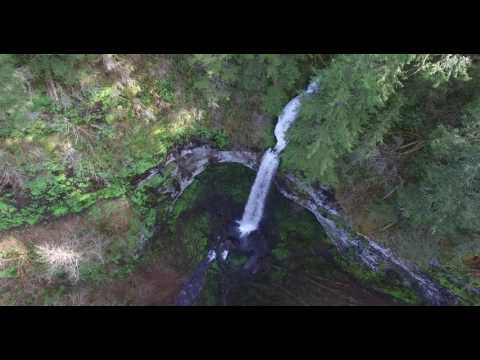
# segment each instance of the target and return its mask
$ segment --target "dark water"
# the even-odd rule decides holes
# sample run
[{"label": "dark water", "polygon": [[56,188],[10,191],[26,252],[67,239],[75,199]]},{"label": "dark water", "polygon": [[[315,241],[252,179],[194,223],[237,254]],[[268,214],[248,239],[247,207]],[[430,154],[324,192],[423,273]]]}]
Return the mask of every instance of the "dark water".
[{"label": "dark water", "polygon": [[[226,262],[216,261],[210,265],[204,280],[204,286],[194,305],[276,306],[335,305],[387,305],[398,304],[389,297],[367,288],[338,267],[331,256],[334,251],[321,227],[310,213],[286,199],[272,187],[259,231],[253,234],[250,239],[254,251],[232,247]],[[241,216],[255,173],[239,165],[229,165],[211,166],[184,194],[174,209],[178,215],[168,234],[163,234],[165,251],[170,251],[178,268],[194,273],[196,267],[204,258],[209,248],[226,239]],[[243,269],[254,252],[261,253],[260,259],[255,263],[255,274]]]}]

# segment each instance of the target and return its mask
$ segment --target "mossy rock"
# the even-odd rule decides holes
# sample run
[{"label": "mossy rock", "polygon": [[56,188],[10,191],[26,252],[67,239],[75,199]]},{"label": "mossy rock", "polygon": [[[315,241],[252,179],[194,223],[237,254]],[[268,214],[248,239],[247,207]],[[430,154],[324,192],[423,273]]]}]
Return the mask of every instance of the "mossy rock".
[{"label": "mossy rock", "polygon": [[[310,273],[325,279],[333,286],[338,281],[351,282],[354,293],[361,283],[368,290],[378,283],[378,288],[384,287],[385,292],[404,303],[414,302],[410,293],[402,287],[392,286],[391,281],[381,281],[377,275],[359,268],[351,269],[353,273],[357,272],[357,279],[347,277],[340,266],[333,261],[336,250],[332,246],[323,230],[312,214],[285,198],[272,187],[272,192],[269,196],[261,228],[272,249],[265,259],[265,265],[259,273],[252,277],[242,275],[239,271],[248,259],[243,253],[231,251],[225,264],[220,265],[215,262],[208,272],[205,285],[197,304],[212,305],[221,305],[225,302],[245,305],[254,303],[271,304],[279,304],[283,301],[298,305],[310,302],[315,304],[324,300],[309,294],[303,283],[294,284],[294,274],[305,276]],[[241,217],[255,175],[253,171],[238,165],[217,165],[211,167],[198,177],[177,201],[169,215],[158,220],[164,225],[169,223],[168,231],[156,239],[164,252],[170,252],[179,269],[192,271],[197,263],[204,258],[216,235],[222,232],[226,224],[230,224]],[[291,293],[298,293],[311,299],[294,299],[294,295],[286,298],[280,289],[293,286]],[[228,298],[231,288],[237,299]],[[335,302],[329,297],[328,303]]]}]

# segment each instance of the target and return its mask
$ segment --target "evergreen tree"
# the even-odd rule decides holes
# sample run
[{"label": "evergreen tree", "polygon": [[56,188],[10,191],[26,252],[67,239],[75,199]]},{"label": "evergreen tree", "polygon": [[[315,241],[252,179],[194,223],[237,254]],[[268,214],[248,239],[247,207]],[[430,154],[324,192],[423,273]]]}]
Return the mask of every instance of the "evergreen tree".
[{"label": "evergreen tree", "polygon": [[8,135],[17,125],[23,121],[25,108],[27,99],[27,93],[20,74],[16,71],[15,64],[15,56],[8,54],[0,54],[0,136]]},{"label": "evergreen tree", "polygon": [[245,93],[258,96],[261,100],[262,109],[270,115],[277,115],[284,105],[293,94],[301,89],[306,84],[301,84],[302,70],[311,65],[315,64],[319,58],[305,55],[245,54],[236,54],[214,55],[202,54],[188,57],[187,62],[193,68],[192,75],[194,79],[193,86],[205,96],[213,106],[218,106],[223,101],[228,101],[233,93]]},{"label": "evergreen tree", "polygon": [[437,87],[453,79],[469,80],[467,70],[471,62],[467,57],[455,55],[417,55],[413,54],[387,55],[368,54],[370,55],[339,55],[334,58],[329,66],[319,71],[317,77],[321,88],[318,93],[303,102],[299,118],[290,131],[290,143],[284,154],[285,165],[290,169],[302,172],[310,181],[319,180],[325,183],[334,184],[338,182],[336,167],[340,159],[361,147],[364,156],[368,156],[370,150],[382,141],[391,128],[402,122],[404,118],[402,111],[406,99],[404,95],[397,92],[415,77],[423,77],[433,87]]},{"label": "evergreen tree", "polygon": [[463,118],[463,125],[459,128],[452,128],[441,124],[432,134],[427,151],[418,158],[416,165],[420,172],[418,182],[408,185],[400,194],[399,200],[404,214],[413,225],[426,225],[435,234],[452,236],[459,232],[480,232],[480,219],[478,215],[480,211],[480,100],[469,105]]},{"label": "evergreen tree", "polygon": [[317,76],[321,90],[310,99],[303,102],[299,118],[290,132],[291,141],[285,153],[285,161],[287,166],[293,169],[303,171],[309,179],[332,183],[336,181],[334,169],[336,161],[345,154],[350,152],[358,145],[361,135],[365,133],[367,129],[374,129],[369,136],[377,140],[382,138],[389,126],[395,119],[390,116],[384,117],[378,116],[401,84],[401,80],[405,73],[404,68],[415,59],[415,55],[341,55],[334,58],[330,66],[320,71]]}]

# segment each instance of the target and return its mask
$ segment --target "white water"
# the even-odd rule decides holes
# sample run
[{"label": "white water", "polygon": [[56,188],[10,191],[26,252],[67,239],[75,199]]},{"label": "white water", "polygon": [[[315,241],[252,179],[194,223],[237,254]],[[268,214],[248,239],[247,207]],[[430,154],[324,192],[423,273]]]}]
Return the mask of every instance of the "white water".
[{"label": "white water", "polygon": [[[298,95],[287,104],[280,115],[274,131],[277,143],[273,150],[271,148],[266,151],[263,157],[248,199],[242,218],[238,223],[241,237],[245,236],[257,229],[262,218],[266,199],[274,176],[278,167],[279,161],[279,155],[287,145],[286,134],[289,128],[295,120],[299,111],[301,95]],[[318,83],[312,82],[307,88],[306,93],[310,94],[318,90]]]},{"label": "white water", "polygon": [[279,161],[278,156],[272,149],[268,149],[264,155],[254,183],[249,196],[242,219],[239,223],[239,229],[242,237],[257,229],[260,221],[262,217],[266,198],[270,188],[271,182],[278,166]]},{"label": "white water", "polygon": [[217,255],[215,250],[209,250],[208,254],[207,255],[208,261],[209,263],[216,259]]}]

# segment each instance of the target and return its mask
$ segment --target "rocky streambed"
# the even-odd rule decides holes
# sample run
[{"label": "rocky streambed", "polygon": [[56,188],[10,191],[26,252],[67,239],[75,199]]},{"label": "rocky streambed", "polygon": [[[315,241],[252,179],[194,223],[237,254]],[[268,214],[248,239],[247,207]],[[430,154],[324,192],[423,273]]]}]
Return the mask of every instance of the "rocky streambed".
[{"label": "rocky streambed", "polygon": [[[342,216],[342,212],[328,188],[322,186],[312,187],[293,175],[280,171],[274,180],[276,191],[300,207],[310,212],[318,225],[315,230],[325,235],[325,241],[332,246],[328,256],[331,261],[343,269],[344,273],[355,276],[362,288],[367,287],[386,294],[404,303],[432,305],[454,305],[460,303],[460,299],[448,289],[435,282],[431,277],[416,266],[399,258],[391,251],[373,240],[352,231]],[[156,193],[171,200],[172,207],[182,195],[208,167],[217,167],[223,164],[238,164],[255,171],[258,167],[260,154],[242,151],[222,151],[206,146],[188,146],[169,155],[166,161],[151,169],[134,181],[138,187],[153,177],[158,176],[168,179],[155,189]],[[238,219],[239,215],[234,211],[226,215],[232,221]],[[219,201],[218,207],[224,209],[233,207],[228,202],[222,205]],[[268,206],[266,213],[266,223],[272,218],[267,215],[272,211],[272,206]],[[215,200],[209,199],[213,207]],[[208,192],[215,192],[213,186]],[[321,255],[317,255],[319,264]]]}]

